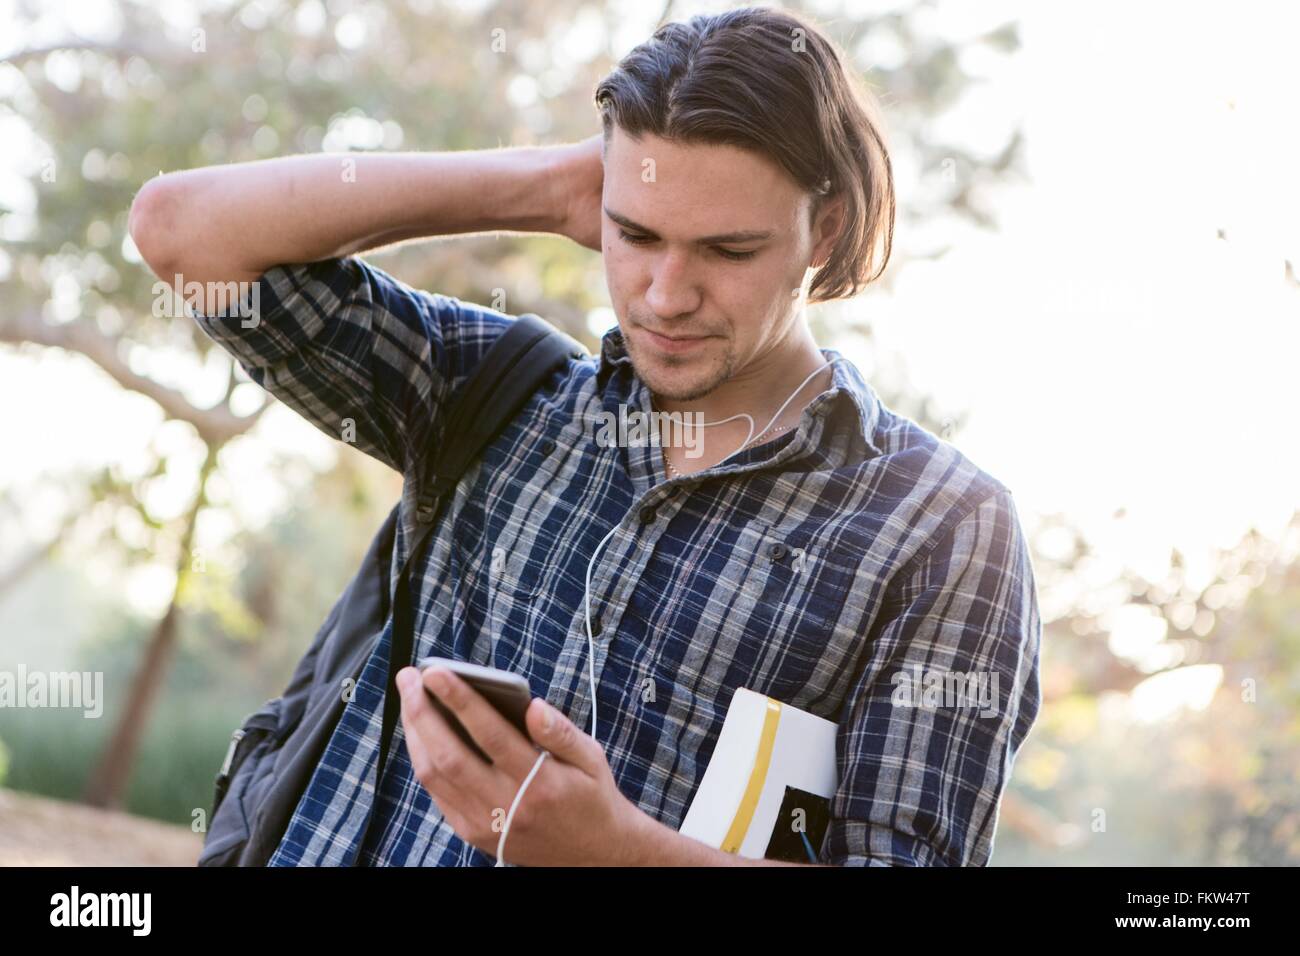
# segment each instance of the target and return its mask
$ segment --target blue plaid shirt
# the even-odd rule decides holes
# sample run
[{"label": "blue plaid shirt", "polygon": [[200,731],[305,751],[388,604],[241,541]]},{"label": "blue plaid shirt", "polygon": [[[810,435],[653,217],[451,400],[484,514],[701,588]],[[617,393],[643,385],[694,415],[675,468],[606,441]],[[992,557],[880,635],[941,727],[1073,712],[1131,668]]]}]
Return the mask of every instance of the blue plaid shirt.
[{"label": "blue plaid shirt", "polygon": [[[1040,623],[1031,561],[1010,491],[949,445],[884,405],[851,362],[834,365],[832,387],[808,403],[796,429],[705,471],[669,480],[655,446],[611,447],[595,438],[606,411],[652,408],[616,327],[605,334],[598,359],[574,359],[552,376],[460,482],[414,572],[415,657],[440,655],[511,670],[588,732],[591,712],[583,596],[588,561],[601,538],[618,525],[592,570],[598,736],[621,792],[649,815],[678,830],[710,760],[733,692],[744,687],[837,723],[838,782],[820,862],[845,865],[980,865],[990,857],[1000,799],[1017,752],[1038,712]],[[271,268],[260,280],[258,324],[229,312],[195,319],[261,386],[329,435],[349,441],[406,476],[393,568],[399,569],[414,531],[415,457],[437,439],[449,397],[513,318],[498,311],[409,287],[356,257]],[[412,772],[399,720],[379,794],[372,842],[360,845],[373,792],[391,621],[369,661],[270,865],[493,865],[493,858],[458,837]],[[939,682],[954,676],[985,680],[987,706],[942,693]]]}]

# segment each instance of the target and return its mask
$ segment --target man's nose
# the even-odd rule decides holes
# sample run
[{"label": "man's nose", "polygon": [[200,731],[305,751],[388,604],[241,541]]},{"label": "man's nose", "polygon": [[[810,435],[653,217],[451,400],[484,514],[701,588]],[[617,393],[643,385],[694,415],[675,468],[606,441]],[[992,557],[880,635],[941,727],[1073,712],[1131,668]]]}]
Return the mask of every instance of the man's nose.
[{"label": "man's nose", "polygon": [[661,320],[695,312],[700,307],[701,293],[695,277],[690,254],[675,250],[666,252],[657,258],[652,268],[651,281],[645,295],[646,304]]}]

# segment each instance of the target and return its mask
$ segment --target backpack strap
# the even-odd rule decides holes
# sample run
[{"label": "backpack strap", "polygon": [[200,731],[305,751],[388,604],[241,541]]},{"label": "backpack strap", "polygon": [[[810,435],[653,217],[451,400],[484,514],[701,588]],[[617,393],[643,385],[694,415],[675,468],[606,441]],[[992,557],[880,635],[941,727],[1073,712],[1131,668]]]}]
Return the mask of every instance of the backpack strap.
[{"label": "backpack strap", "polygon": [[375,778],[375,795],[362,844],[367,841],[376,816],[380,783],[400,710],[400,696],[395,685],[396,672],[412,663],[414,649],[410,578],[420,553],[443,507],[465,470],[515,417],[524,404],[553,371],[571,359],[589,357],[581,344],[532,313],[521,315],[491,346],[452,402],[439,446],[426,456],[416,506],[416,531],[396,586],[393,607],[393,629],[384,694],[383,722]]}]

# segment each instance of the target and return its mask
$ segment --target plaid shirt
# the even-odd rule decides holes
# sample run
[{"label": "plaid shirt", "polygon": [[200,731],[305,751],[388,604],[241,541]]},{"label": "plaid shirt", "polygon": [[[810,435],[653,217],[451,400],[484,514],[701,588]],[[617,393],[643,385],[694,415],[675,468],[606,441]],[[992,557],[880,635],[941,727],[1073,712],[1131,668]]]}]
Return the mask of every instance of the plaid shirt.
[{"label": "plaid shirt", "polygon": [[[838,778],[820,862],[845,865],[983,865],[991,853],[999,803],[1016,754],[1039,710],[1038,661],[1041,629],[1030,557],[1010,492],[948,444],[886,407],[851,363],[835,364],[832,387],[808,403],[796,428],[708,470],[669,481],[655,446],[611,447],[595,439],[603,410],[652,409],[617,328],[604,335],[599,359],[575,359],[556,372],[461,480],[413,574],[416,657],[439,655],[507,669],[590,733],[591,715],[583,594],[588,562],[599,541],[617,525],[591,572],[597,703],[597,733],[621,792],[649,815],[677,830],[703,777],[734,690],[744,687],[837,723]],[[394,568],[399,568],[414,530],[415,456],[437,438],[449,398],[512,317],[459,299],[412,289],[356,257],[271,268],[260,280],[260,322],[250,329],[231,311],[194,318],[265,389],[329,435],[347,440],[406,476]],[[373,845],[359,845],[373,795],[391,619],[298,806],[270,865],[493,865],[493,857],[460,840],[412,772],[399,720],[381,786]],[[983,679],[993,692],[986,708],[939,693],[943,675]]]}]

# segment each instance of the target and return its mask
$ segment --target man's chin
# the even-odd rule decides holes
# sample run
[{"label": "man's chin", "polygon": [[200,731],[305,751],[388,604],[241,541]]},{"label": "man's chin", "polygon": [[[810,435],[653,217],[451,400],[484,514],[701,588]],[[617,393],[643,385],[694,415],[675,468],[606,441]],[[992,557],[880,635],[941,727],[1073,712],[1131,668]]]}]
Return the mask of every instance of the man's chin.
[{"label": "man's chin", "polygon": [[726,379],[725,368],[714,363],[693,362],[688,365],[681,365],[653,362],[640,364],[634,356],[631,362],[638,375],[653,394],[661,399],[680,402],[696,400],[710,394]]},{"label": "man's chin", "polygon": [[[730,373],[728,355],[709,349],[713,354],[706,354],[676,357],[657,353],[653,350],[628,343],[627,351],[637,375],[655,396],[672,401],[688,401],[697,399],[709,394],[727,379]],[[719,339],[706,344],[712,346],[725,343]]]}]

